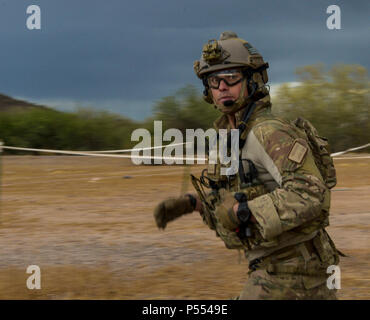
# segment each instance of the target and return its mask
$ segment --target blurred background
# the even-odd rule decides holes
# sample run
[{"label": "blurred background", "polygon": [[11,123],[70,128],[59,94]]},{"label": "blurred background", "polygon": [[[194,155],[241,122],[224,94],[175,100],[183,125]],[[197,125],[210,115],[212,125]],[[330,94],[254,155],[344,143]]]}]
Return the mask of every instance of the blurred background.
[{"label": "blurred background", "polygon": [[[160,5],[147,1],[112,1],[105,5],[100,1],[42,0],[36,2],[0,0],[0,23],[1,61],[0,84],[0,137],[8,145],[40,148],[90,150],[124,148],[132,146],[130,135],[134,128],[143,127],[153,131],[153,120],[163,120],[166,128],[209,128],[218,114],[211,106],[203,102],[201,97],[202,85],[193,72],[192,62],[200,57],[202,47],[209,39],[218,38],[221,31],[232,30],[255,46],[270,65],[268,71],[274,112],[282,116],[294,117],[298,114],[312,121],[321,134],[329,138],[334,151],[368,142],[369,122],[369,50],[368,23],[369,1],[358,1],[354,4],[344,1],[336,1],[341,13],[340,29],[329,30],[327,25],[329,1],[286,1],[282,4],[275,1],[209,1],[177,1],[163,0]],[[41,29],[28,30],[26,7],[37,3],[41,12]]]},{"label": "blurred background", "polygon": [[[153,120],[162,120],[164,129],[210,128],[220,113],[202,99],[202,85],[193,72],[193,62],[200,57],[203,44],[226,30],[232,30],[256,47],[270,66],[268,70],[273,112],[284,118],[304,117],[312,122],[321,135],[328,138],[332,153],[370,143],[369,94],[369,1],[293,0],[280,1],[268,0],[186,0],[137,1],[117,0],[104,1],[60,0],[0,0],[0,139],[6,146],[68,150],[105,150],[131,148],[138,143],[130,141],[133,129],[145,128],[153,132]],[[247,261],[238,259],[238,253],[225,247],[202,222],[199,216],[189,215],[174,222],[163,232],[157,231],[152,214],[154,206],[163,198],[192,191],[185,180],[189,173],[200,175],[201,166],[137,166],[125,159],[62,156],[5,149],[1,155],[0,196],[0,299],[228,299],[239,294],[247,277]],[[346,299],[370,299],[369,247],[370,215],[369,210],[370,164],[368,147],[335,162],[339,184],[333,189],[330,234],[340,250],[349,255],[341,261],[342,287],[338,297]],[[41,290],[29,290],[26,286],[28,264],[41,266]],[[39,5],[41,12],[41,30],[29,30],[26,25],[28,5]],[[327,29],[327,7],[337,4],[341,12],[341,30]]]}]

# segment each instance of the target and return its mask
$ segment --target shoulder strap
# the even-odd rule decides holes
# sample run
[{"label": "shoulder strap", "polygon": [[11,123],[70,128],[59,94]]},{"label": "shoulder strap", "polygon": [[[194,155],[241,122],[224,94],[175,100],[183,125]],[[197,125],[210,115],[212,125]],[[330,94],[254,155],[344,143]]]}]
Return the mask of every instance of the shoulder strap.
[{"label": "shoulder strap", "polygon": [[252,128],[265,121],[268,120],[276,119],[275,117],[270,114],[264,114],[266,115],[262,115],[254,119],[252,119],[246,123],[243,124],[245,125],[241,128],[239,128],[239,148],[241,149],[243,148],[246,141],[248,135]]}]

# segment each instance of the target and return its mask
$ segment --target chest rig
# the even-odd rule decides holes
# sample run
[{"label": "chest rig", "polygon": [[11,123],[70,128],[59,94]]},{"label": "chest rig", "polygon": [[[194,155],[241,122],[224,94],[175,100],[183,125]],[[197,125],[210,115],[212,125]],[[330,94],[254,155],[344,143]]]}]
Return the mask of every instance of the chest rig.
[{"label": "chest rig", "polygon": [[[269,118],[267,114],[253,119],[250,118],[256,107],[256,103],[252,103],[247,108],[238,126],[239,137],[238,169],[236,174],[221,174],[221,168],[227,169],[227,166],[220,163],[219,157],[217,157],[217,163],[208,165],[208,168],[203,170],[201,176],[197,178],[191,175],[192,182],[196,190],[200,190],[202,202],[208,193],[204,190],[206,188],[210,192],[216,196],[220,189],[225,189],[231,192],[237,192],[241,191],[245,192],[249,200],[268,192],[258,178],[258,172],[252,161],[248,159],[242,159],[242,150],[245,144],[248,134],[253,126]],[[228,131],[227,140],[227,150],[230,151],[231,147],[231,135]],[[248,165],[243,166],[243,162]],[[210,204],[211,209],[214,207]],[[217,140],[220,138],[217,135]]]},{"label": "chest rig", "polygon": [[[221,195],[225,190],[234,194],[237,192],[243,192],[249,201],[270,191],[258,180],[258,172],[252,161],[248,159],[242,159],[242,150],[246,141],[248,134],[254,125],[267,119],[266,116],[250,118],[257,107],[255,102],[245,109],[246,110],[238,126],[239,137],[238,169],[236,174],[227,175],[221,173],[222,168],[226,169],[225,165],[221,164],[217,156],[217,164],[209,164],[207,168],[203,170],[199,179],[191,174],[191,181],[199,197],[203,204],[203,213],[201,214],[204,221],[210,228],[216,231],[216,235],[222,238],[227,248],[232,249],[250,249],[250,241],[253,239],[240,240],[236,233],[225,229],[219,221],[215,213],[216,208],[223,200]],[[228,145],[227,150],[231,149],[230,131],[227,138]]]}]

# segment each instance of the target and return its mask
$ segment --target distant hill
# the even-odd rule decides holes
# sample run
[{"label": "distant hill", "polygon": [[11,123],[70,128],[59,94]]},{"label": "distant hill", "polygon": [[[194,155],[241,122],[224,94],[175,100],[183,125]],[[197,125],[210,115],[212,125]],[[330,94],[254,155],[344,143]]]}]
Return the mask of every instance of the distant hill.
[{"label": "distant hill", "polygon": [[54,110],[44,106],[31,103],[26,101],[15,99],[9,96],[2,94],[0,94],[0,112],[24,111],[25,111],[37,109],[48,110]]}]

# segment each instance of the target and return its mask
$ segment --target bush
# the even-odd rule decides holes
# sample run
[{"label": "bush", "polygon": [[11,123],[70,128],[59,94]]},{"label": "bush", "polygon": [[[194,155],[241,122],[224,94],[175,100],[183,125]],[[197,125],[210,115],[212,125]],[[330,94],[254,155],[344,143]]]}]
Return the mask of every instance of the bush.
[{"label": "bush", "polygon": [[369,143],[370,122],[369,103],[370,92],[369,87],[369,81],[366,68],[356,65],[336,65],[326,72],[323,65],[313,65],[296,69],[300,83],[298,86],[292,87],[286,84],[281,86],[278,90],[276,96],[272,100],[273,109],[274,113],[284,118],[293,119],[299,116],[306,118],[316,127],[320,134],[328,138],[333,152],[344,150],[351,147]]},{"label": "bush", "polygon": [[93,150],[116,149],[126,148],[131,147],[130,134],[135,125],[132,121],[117,115],[111,114],[107,112],[95,111],[87,109],[81,109],[73,113],[67,113],[40,109],[13,113],[7,112],[1,113],[0,124],[0,136],[6,145],[22,147],[52,149],[69,150]]}]

